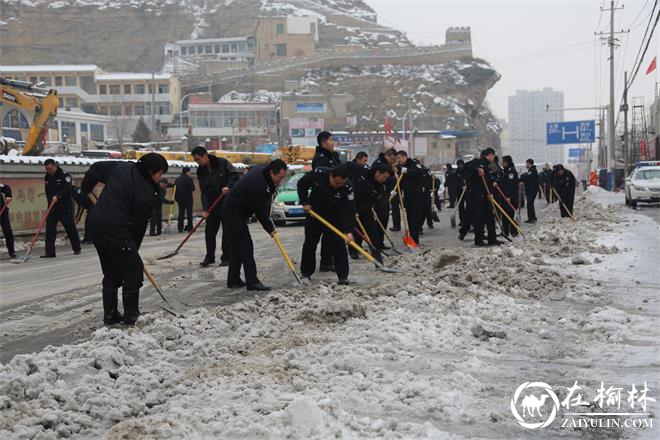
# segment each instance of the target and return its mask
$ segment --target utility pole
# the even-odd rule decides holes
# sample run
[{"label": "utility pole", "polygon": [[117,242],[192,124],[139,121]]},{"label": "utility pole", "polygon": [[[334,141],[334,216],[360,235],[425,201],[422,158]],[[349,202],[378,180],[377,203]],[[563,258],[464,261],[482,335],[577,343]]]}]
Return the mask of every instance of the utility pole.
[{"label": "utility pole", "polygon": [[408,116],[409,120],[409,147],[410,157],[413,158],[415,157],[414,143],[413,128],[412,102],[412,96],[409,100]]},{"label": "utility pole", "polygon": [[151,121],[152,137],[152,141],[154,140],[155,136],[155,128],[156,130],[155,121],[155,94],[156,90],[155,77],[155,72],[152,71],[152,80],[151,84],[152,88],[151,101]]},{"label": "utility pole", "polygon": [[612,190],[614,167],[614,157],[616,137],[615,128],[615,118],[614,114],[615,104],[615,66],[614,53],[618,39],[615,39],[615,34],[625,33],[624,31],[614,32],[614,21],[615,11],[623,9],[623,6],[616,9],[614,0],[611,0],[609,9],[601,9],[602,12],[610,11],[610,29],[608,33],[598,33],[598,35],[608,35],[607,42],[610,49],[609,65],[610,69],[610,90],[608,120],[608,134],[607,157],[606,164],[609,176],[608,181],[608,190]]},{"label": "utility pole", "polygon": [[625,164],[624,173],[624,177],[628,174],[629,166],[629,159],[630,155],[629,153],[628,130],[628,112],[629,108],[628,103],[628,91],[627,74],[627,70],[624,73],[624,85],[623,104],[621,109],[624,114],[624,131],[623,135],[624,151],[624,160]]}]

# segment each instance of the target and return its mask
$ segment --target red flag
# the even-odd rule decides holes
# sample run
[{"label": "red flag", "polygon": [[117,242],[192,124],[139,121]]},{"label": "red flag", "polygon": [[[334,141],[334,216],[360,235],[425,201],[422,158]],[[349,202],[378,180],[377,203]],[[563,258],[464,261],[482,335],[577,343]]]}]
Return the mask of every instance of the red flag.
[{"label": "red flag", "polygon": [[656,69],[657,65],[657,57],[658,56],[654,57],[646,72],[646,75],[650,74],[652,72]]}]

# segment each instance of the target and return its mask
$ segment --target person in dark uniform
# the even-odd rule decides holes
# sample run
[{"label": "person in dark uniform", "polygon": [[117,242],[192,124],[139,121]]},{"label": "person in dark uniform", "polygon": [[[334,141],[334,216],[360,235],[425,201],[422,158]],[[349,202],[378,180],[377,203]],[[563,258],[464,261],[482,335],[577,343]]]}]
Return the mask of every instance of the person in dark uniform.
[{"label": "person in dark uniform", "polygon": [[[146,231],[147,225],[159,195],[159,182],[168,168],[168,163],[160,154],[148,153],[135,162],[115,161],[103,161],[93,164],[86,173],[81,185],[82,193],[89,197],[97,183],[103,183],[104,187],[93,209],[87,217],[86,226],[89,235],[96,248],[103,273],[102,289],[103,295],[104,323],[108,325],[122,322],[128,325],[134,325],[140,315],[139,306],[139,291],[143,284],[143,262],[138,252]],[[118,290],[122,287],[123,317],[118,310]]]},{"label": "person in dark uniform", "polygon": [[13,232],[11,226],[9,216],[9,204],[12,200],[12,194],[11,187],[8,185],[0,183],[0,210],[2,213],[0,216],[0,223],[8,252],[11,259],[16,257]]},{"label": "person in dark uniform", "polygon": [[[502,171],[498,179],[494,185],[499,187],[504,195],[502,202],[500,205],[512,220],[515,216],[515,210],[511,206],[516,207],[518,199],[518,185],[519,183],[518,174],[511,156],[507,155],[502,158]],[[506,236],[510,235],[515,237],[518,233],[506,217],[502,216],[502,222],[503,234]]]},{"label": "person in dark uniform", "polygon": [[[194,179],[189,175],[190,169],[189,167],[183,167],[181,173],[175,180],[175,200],[178,205],[178,220],[177,227],[179,232],[188,231],[192,229],[193,218],[192,214],[193,206],[193,193],[195,190]],[[186,220],[186,225],[184,229],[184,217]]]},{"label": "person in dark uniform", "polygon": [[403,203],[406,210],[409,230],[411,238],[419,245],[419,233],[423,222],[424,204],[424,193],[422,179],[423,173],[423,169],[422,165],[409,158],[406,151],[401,150],[397,154],[399,165],[399,172],[403,174],[400,184],[401,189],[403,193]]},{"label": "person in dark uniform", "polygon": [[[312,170],[322,169],[327,172],[342,164],[341,163],[339,156],[335,149],[335,145],[333,137],[331,133],[327,131],[323,131],[318,134],[317,139],[318,146],[316,148],[314,157],[312,163]],[[332,238],[332,231],[323,231],[321,242],[321,256],[319,268],[319,272],[330,272],[335,271],[332,254],[329,242]]]},{"label": "person in dark uniform", "polygon": [[[470,228],[469,214],[467,208],[467,194],[464,194],[458,206],[459,221],[459,225],[462,229],[465,224],[465,234],[462,234],[463,238],[466,235]],[[461,194],[463,194],[463,189],[466,188],[466,182],[464,172],[464,161],[460,159],[456,161],[456,166],[455,181],[456,191],[458,195],[458,199],[461,199]],[[462,239],[459,235],[460,240]]]},{"label": "person in dark uniform", "polygon": [[[251,291],[267,291],[271,288],[266,286],[258,279],[253,244],[248,225],[248,220],[254,215],[268,234],[272,236],[276,233],[275,227],[270,217],[271,204],[277,189],[287,175],[287,166],[284,161],[277,159],[266,165],[260,165],[253,168],[234,184],[227,197],[223,212],[223,224],[226,229],[225,233],[229,234],[232,238],[230,242],[231,246],[227,283],[227,288],[240,288],[245,287]],[[241,281],[240,274],[242,265],[246,282]]]},{"label": "person in dark uniform", "polygon": [[[203,268],[215,263],[216,237],[222,222],[222,212],[226,197],[232,187],[238,180],[240,175],[229,161],[223,158],[209,155],[206,149],[198,146],[191,151],[193,159],[199,166],[197,171],[204,211],[203,216],[206,220],[205,234],[206,252],[204,260],[200,264]],[[222,252],[220,266],[229,266],[230,247],[229,237],[223,230],[221,241]],[[225,194],[222,200],[211,213],[206,212],[209,208],[221,194]]]},{"label": "person in dark uniform", "polygon": [[164,177],[159,183],[159,196],[155,205],[152,211],[152,215],[150,221],[150,236],[158,236],[162,235],[162,209],[163,204],[174,204],[174,201],[170,200],[166,198],[167,188],[172,185],[168,185],[168,180]]},{"label": "person in dark uniform", "polygon": [[426,221],[428,229],[434,229],[433,220],[433,210],[432,205],[434,201],[433,198],[433,181],[434,177],[430,169],[424,166],[422,162],[415,161],[422,165],[422,181],[424,197],[422,220],[420,227],[420,234],[422,233],[424,221]]},{"label": "person in dark uniform", "polygon": [[542,170],[539,174],[539,182],[544,194],[543,194],[545,198],[548,205],[554,197],[551,194],[552,172],[550,165],[547,162]]},{"label": "person in dark uniform", "polygon": [[352,162],[353,162],[361,166],[368,166],[368,155],[365,151],[361,151],[356,154],[356,155]]},{"label": "person in dark uniform", "polygon": [[576,179],[574,175],[571,171],[566,169],[559,163],[555,168],[554,177],[552,180],[552,184],[559,196],[570,212],[566,211],[563,205],[559,202],[561,218],[570,217],[573,212],[574,201],[576,185]]},{"label": "person in dark uniform", "polygon": [[526,223],[534,223],[537,221],[534,203],[538,193],[539,183],[539,176],[535,165],[533,159],[527,159],[526,164],[527,172],[522,174],[520,177],[520,181],[524,184],[525,194],[527,209],[527,219]]},{"label": "person in dark uniform", "polygon": [[46,223],[45,254],[40,258],[54,258],[56,255],[55,242],[57,234],[57,222],[62,223],[71,244],[74,255],[80,254],[81,248],[79,236],[75,224],[73,208],[73,180],[71,175],[63,171],[54,160],[49,158],[44,163],[46,172],[45,179],[45,191],[48,204],[56,202],[48,217]]},{"label": "person in dark uniform", "polygon": [[[475,246],[498,245],[503,244],[496,238],[495,221],[491,200],[493,194],[489,195],[484,186],[484,180],[492,193],[492,184],[488,178],[490,164],[494,162],[495,156],[495,151],[491,148],[487,148],[481,152],[480,158],[476,158],[472,160],[464,165],[464,174],[467,184],[467,189],[468,205],[470,220],[474,229],[475,241]],[[487,231],[487,236],[484,236],[484,225]],[[462,228],[461,233],[464,236]]]},{"label": "person in dark uniform", "polygon": [[[348,169],[350,180],[354,193],[354,198],[355,210],[359,218],[367,233],[368,237],[375,241],[376,232],[382,229],[377,225],[372,212],[372,209],[378,202],[381,198],[385,198],[389,196],[385,184],[389,178],[393,175],[393,171],[389,164],[376,164],[374,167],[366,168],[350,162],[346,164]],[[351,247],[347,248],[352,258],[358,258],[358,251]],[[355,241],[358,245],[362,245],[362,237],[358,233],[355,237]],[[374,243],[374,247],[379,248]]]},{"label": "person in dark uniform", "polygon": [[[390,211],[390,204],[389,202],[390,194],[394,189],[396,177],[392,174],[385,183],[386,193],[376,201],[374,208],[381,223],[385,228],[388,226]],[[372,163],[371,169],[382,165],[389,166],[391,168],[396,165],[396,150],[391,148],[382,153],[380,153],[377,159]],[[390,248],[384,244],[384,233],[379,226],[373,237],[374,245],[377,249],[385,250]]]},{"label": "person in dark uniform", "polygon": [[[349,173],[346,165],[340,165],[329,171],[319,169],[305,174],[298,182],[297,186],[299,199],[306,212],[312,209],[325,219],[347,235],[348,241],[354,241],[352,232],[355,225],[354,197],[352,188],[348,179]],[[314,272],[316,264],[316,249],[319,241],[324,233],[328,232],[327,237],[328,250],[334,258],[334,266],[340,285],[347,285],[349,272],[348,258],[345,243],[335,234],[320,222],[311,216],[307,216],[305,223],[305,237],[302,251],[301,268],[302,276],[309,279]]]},{"label": "person in dark uniform", "polygon": [[457,194],[457,176],[456,171],[450,163],[446,164],[445,180],[444,185],[447,190],[449,204],[448,208],[454,208],[457,199],[460,195],[460,193]]}]

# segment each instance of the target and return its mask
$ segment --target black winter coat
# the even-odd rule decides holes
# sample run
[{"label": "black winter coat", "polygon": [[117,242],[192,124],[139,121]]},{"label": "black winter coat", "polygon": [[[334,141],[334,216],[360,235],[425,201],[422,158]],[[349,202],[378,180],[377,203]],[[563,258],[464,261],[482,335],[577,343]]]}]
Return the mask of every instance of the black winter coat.
[{"label": "black winter coat", "polygon": [[528,171],[520,176],[520,181],[524,182],[525,189],[525,193],[529,196],[534,195],[538,193],[539,183],[539,176],[535,165],[528,169]]},{"label": "black winter coat", "polygon": [[374,178],[376,170],[360,166],[352,162],[347,163],[351,177],[351,183],[354,193],[354,198],[355,210],[359,213],[367,212],[371,216],[370,209],[387,193],[385,184],[379,184]]},{"label": "black winter coat", "polygon": [[106,184],[94,207],[86,219],[86,230],[89,238],[97,245],[119,251],[131,251],[138,250],[143,239],[153,208],[157,203],[160,191],[159,185],[152,180],[147,170],[142,168],[139,163],[119,161],[102,161],[92,165],[86,173],[81,186],[82,192],[86,195],[91,193],[97,183]]},{"label": "black winter coat", "polygon": [[302,205],[311,205],[313,210],[345,233],[352,232],[355,224],[355,219],[354,196],[352,187],[348,182],[342,187],[335,189],[330,185],[330,174],[318,168],[316,171],[308,172],[298,181],[297,188],[299,200]]},{"label": "black winter coat", "polygon": [[273,198],[276,193],[276,187],[271,179],[266,165],[260,165],[253,168],[233,185],[231,190],[227,195],[224,202],[224,209],[223,216],[237,218],[243,222],[247,222],[249,218],[255,215],[263,227],[269,234],[273,232],[275,228],[270,218],[270,211]]},{"label": "black winter coat", "polygon": [[[482,159],[476,158],[464,164],[463,170],[463,174],[467,184],[468,191],[471,195],[476,196],[485,197],[487,194],[483,181],[485,180],[489,190],[492,194],[492,182],[489,178],[489,163],[487,159]],[[484,174],[484,178],[478,175],[478,170],[483,168]]]},{"label": "black winter coat", "polygon": [[47,202],[49,205],[53,196],[58,196],[58,201],[53,208],[54,211],[71,211],[73,208],[73,178],[69,173],[65,173],[59,166],[57,170],[53,176],[46,173],[44,178],[45,182],[45,191]]},{"label": "black winter coat", "polygon": [[224,187],[232,188],[235,183],[239,180],[240,174],[229,161],[223,158],[209,155],[209,167],[198,167],[197,172],[200,189],[202,194],[203,208],[206,210],[221,194]]},{"label": "black winter coat", "polygon": [[312,161],[312,170],[316,170],[317,168],[321,168],[328,171],[337,166],[341,165],[339,154],[335,151],[331,151],[327,150],[320,146],[317,145],[314,157]]},{"label": "black winter coat", "polygon": [[[407,168],[406,174],[401,178],[400,187],[406,198],[423,193],[423,183],[424,167],[410,158],[407,161],[403,167]],[[399,166],[399,170],[401,170],[403,166]]]},{"label": "black winter coat", "polygon": [[553,186],[559,195],[563,200],[571,200],[574,196],[576,185],[576,181],[575,177],[573,173],[565,168],[562,177],[555,173],[552,183]]},{"label": "black winter coat", "polygon": [[11,198],[12,196],[12,191],[10,186],[5,184],[0,184],[0,193],[4,196],[0,197],[0,210],[5,204],[5,198]]},{"label": "black winter coat", "polygon": [[503,169],[500,177],[497,183],[502,191],[506,197],[510,198],[513,205],[516,206],[518,198],[518,191],[519,179],[517,171],[513,165]]},{"label": "black winter coat", "polygon": [[193,178],[186,174],[182,174],[176,178],[175,183],[176,192],[175,195],[175,201],[182,204],[187,204],[193,202],[193,192],[195,191],[195,187]]}]

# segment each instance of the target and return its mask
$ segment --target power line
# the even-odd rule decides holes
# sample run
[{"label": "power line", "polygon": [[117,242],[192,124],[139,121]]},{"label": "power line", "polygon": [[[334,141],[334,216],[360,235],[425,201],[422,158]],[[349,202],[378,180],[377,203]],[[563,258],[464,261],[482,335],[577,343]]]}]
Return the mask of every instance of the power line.
[{"label": "power line", "polygon": [[[649,35],[648,42],[644,50],[644,54],[642,54],[642,58],[640,60],[640,54],[644,45],[650,26],[653,20],[653,14],[658,4],[658,0],[655,0],[653,8],[643,37],[642,42],[635,58],[635,62],[633,65],[633,70],[635,70],[635,74],[632,75],[630,80],[627,86],[629,86],[633,81],[636,75],[637,70],[639,70],[639,67],[643,61],[643,58],[648,48],[648,43],[650,43],[653,32],[657,23],[658,19],[656,16],[656,21],[650,36]],[[660,12],[659,10],[658,16],[660,16]]]}]

